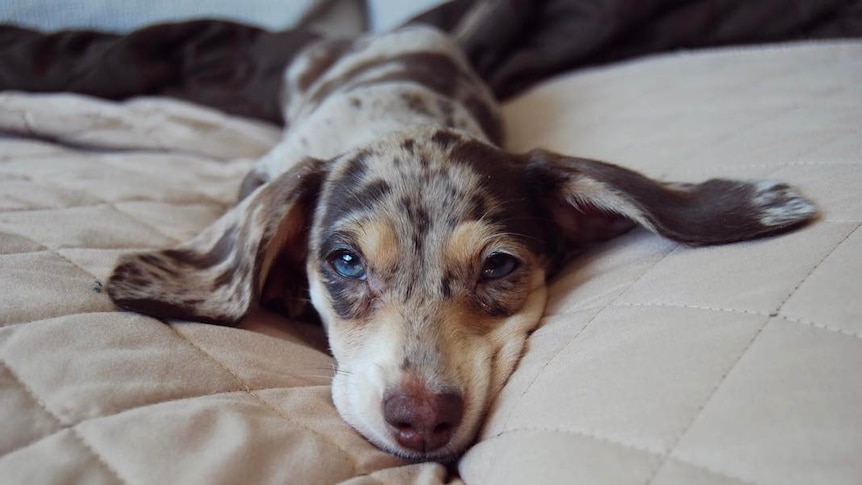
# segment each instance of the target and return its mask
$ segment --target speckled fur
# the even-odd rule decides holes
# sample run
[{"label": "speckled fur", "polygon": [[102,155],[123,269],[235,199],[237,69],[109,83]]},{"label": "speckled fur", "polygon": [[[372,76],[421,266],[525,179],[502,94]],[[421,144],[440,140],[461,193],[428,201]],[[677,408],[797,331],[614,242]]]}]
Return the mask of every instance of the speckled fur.
[{"label": "speckled fur", "polygon": [[288,128],[282,141],[265,157],[256,164],[255,177],[262,183],[280,175],[306,157],[326,160],[394,134],[407,139],[412,131],[431,126],[455,128],[479,140],[495,143],[501,142],[502,130],[498,106],[493,96],[474,72],[460,51],[449,38],[435,30],[423,27],[407,27],[388,34],[361,38],[349,44],[342,40],[323,41],[302,52],[286,71],[283,95],[284,116]]},{"label": "speckled fur", "polygon": [[[428,28],[410,27],[387,34],[347,41],[324,41],[300,55],[286,73],[284,109],[287,126],[282,141],[258,163],[243,185],[241,202],[196,238],[175,249],[123,256],[105,288],[119,306],[160,317],[233,325],[255,307],[265,305],[295,317],[309,298],[324,323],[338,368],[332,384],[333,401],[344,419],[371,441],[390,452],[415,459],[449,459],[466,448],[475,437],[485,412],[516,366],[528,337],[541,318],[547,296],[546,281],[572,253],[639,225],[667,237],[692,244],[719,244],[789,231],[816,216],[814,206],[786,184],[713,180],[698,184],[666,184],[614,165],[537,150],[516,156],[498,148],[502,135],[496,102],[448,37]],[[434,393],[456,393],[463,397],[463,415],[447,444],[420,452],[400,445],[381,411],[385,393],[409,385]],[[362,258],[366,270],[364,278],[348,278],[336,272],[330,257],[346,248]],[[511,272],[500,278],[484,279],[482,270],[491,258],[504,253],[517,262]]]}]

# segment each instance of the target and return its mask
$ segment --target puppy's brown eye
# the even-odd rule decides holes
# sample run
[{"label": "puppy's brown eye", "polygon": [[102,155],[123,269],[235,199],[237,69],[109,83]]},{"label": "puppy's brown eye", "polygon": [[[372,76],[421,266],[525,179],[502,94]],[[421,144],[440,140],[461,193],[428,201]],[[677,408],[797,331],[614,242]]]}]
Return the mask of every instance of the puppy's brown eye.
[{"label": "puppy's brown eye", "polygon": [[328,258],[329,263],[338,274],[344,277],[355,279],[364,279],[366,275],[366,270],[363,262],[360,256],[350,250],[343,249],[333,252]]},{"label": "puppy's brown eye", "polygon": [[505,277],[514,271],[520,263],[515,257],[505,253],[494,253],[484,261],[481,273],[481,280],[486,281],[493,280]]}]

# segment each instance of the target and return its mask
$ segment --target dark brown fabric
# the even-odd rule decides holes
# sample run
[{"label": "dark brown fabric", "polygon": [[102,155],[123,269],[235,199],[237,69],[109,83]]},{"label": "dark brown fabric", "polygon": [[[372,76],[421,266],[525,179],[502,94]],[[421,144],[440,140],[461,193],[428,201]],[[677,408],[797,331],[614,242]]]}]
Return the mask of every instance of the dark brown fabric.
[{"label": "dark brown fabric", "polygon": [[291,30],[273,33],[258,28],[224,21],[201,20],[157,25],[121,35],[89,31],[64,31],[48,34],[0,24],[0,90],[16,90],[34,92],[72,92],[118,100],[140,95],[166,95],[217,108],[229,113],[282,123],[278,100],[283,69],[297,50],[319,36],[303,30]]},{"label": "dark brown fabric", "polygon": [[[414,19],[454,32],[468,32],[459,39],[469,58],[500,99],[506,99],[553,75],[579,68],[654,53],[707,47],[811,39],[862,37],[862,0],[454,0]],[[122,35],[85,31],[45,33],[0,24],[0,89],[36,92],[73,92],[118,100],[140,95],[166,95],[221,109],[225,112],[282,123],[278,99],[283,70],[297,50],[319,36],[303,29],[272,32],[226,21],[204,20],[157,25]]]},{"label": "dark brown fabric", "polygon": [[653,53],[708,47],[814,39],[862,37],[862,0],[493,0],[455,0],[415,19],[453,32],[463,25],[458,22],[475,12],[480,19],[461,44],[479,72],[489,83],[498,97],[505,99],[550,76],[581,67],[596,65]]}]

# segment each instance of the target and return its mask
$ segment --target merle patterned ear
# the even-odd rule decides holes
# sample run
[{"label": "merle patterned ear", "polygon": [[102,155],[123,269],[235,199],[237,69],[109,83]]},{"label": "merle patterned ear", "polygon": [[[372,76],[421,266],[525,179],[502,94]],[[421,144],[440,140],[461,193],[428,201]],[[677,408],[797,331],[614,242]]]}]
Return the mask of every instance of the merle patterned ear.
[{"label": "merle patterned ear", "polygon": [[624,231],[636,223],[667,238],[690,244],[721,244],[767,236],[789,230],[813,219],[817,213],[816,206],[793,188],[783,183],[771,180],[745,181],[714,179],[698,184],[659,182],[627,169],[607,163],[555,154],[544,150],[535,150],[526,155],[528,172],[542,192],[538,193],[544,208],[570,239],[583,243],[605,239]]},{"label": "merle patterned ear", "polygon": [[[107,284],[107,291],[116,304],[122,308],[167,319],[179,319],[221,324],[232,324],[237,322],[265,298],[264,289],[269,279],[282,288],[267,291],[267,296],[294,297],[305,280],[285,282],[281,270],[291,273],[304,273],[304,261],[307,248],[306,230],[313,212],[319,187],[325,175],[323,162],[309,159],[256,190],[195,238],[173,249],[126,255],[120,258]],[[269,278],[274,263],[280,265],[279,278]],[[294,302],[284,302],[290,308]]]}]

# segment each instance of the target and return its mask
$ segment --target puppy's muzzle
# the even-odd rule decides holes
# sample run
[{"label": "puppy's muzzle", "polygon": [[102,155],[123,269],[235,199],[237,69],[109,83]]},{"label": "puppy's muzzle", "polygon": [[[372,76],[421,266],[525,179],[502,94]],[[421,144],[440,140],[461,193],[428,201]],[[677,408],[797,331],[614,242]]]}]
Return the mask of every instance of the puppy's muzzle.
[{"label": "puppy's muzzle", "polygon": [[412,384],[389,389],[385,392],[382,402],[383,415],[391,435],[401,446],[416,451],[426,453],[439,449],[448,444],[461,422],[464,412],[464,400],[459,392],[433,392],[423,385]]}]

